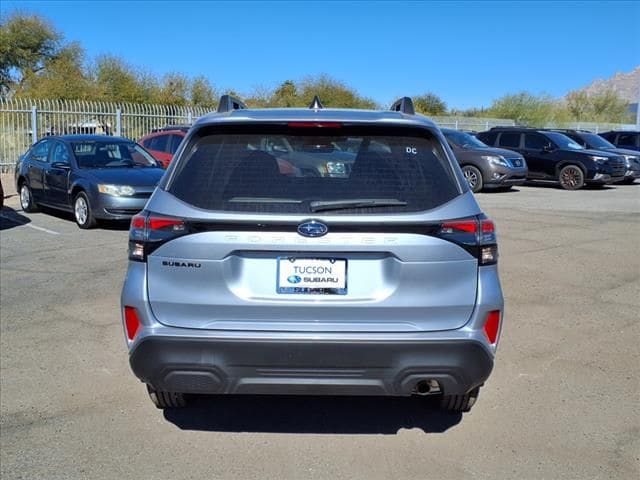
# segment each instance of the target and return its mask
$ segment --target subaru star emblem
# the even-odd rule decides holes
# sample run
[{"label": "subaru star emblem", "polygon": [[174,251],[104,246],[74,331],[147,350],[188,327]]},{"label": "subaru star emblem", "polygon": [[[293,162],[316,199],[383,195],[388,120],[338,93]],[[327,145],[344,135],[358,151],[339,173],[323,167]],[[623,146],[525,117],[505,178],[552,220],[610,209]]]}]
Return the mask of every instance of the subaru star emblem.
[{"label": "subaru star emblem", "polygon": [[311,221],[305,222],[299,225],[297,229],[298,233],[303,236],[310,237],[319,237],[325,235],[328,231],[328,227],[324,224],[317,221],[313,220]]},{"label": "subaru star emblem", "polygon": [[296,275],[292,275],[287,278],[287,281],[292,284],[296,284],[301,282],[301,277]]}]

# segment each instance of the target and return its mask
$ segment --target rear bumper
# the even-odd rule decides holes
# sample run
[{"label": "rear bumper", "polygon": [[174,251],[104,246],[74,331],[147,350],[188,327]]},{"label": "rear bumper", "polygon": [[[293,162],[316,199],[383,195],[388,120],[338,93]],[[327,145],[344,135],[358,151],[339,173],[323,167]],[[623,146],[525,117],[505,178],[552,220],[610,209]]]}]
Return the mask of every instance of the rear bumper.
[{"label": "rear bumper", "polygon": [[235,340],[149,336],[138,343],[130,354],[131,368],[137,377],[158,390],[210,394],[318,394],[341,395],[411,395],[418,382],[426,379],[437,380],[442,390],[449,394],[464,393],[485,382],[493,367],[493,356],[480,342],[472,340],[454,341],[427,341],[339,340],[323,341],[292,339],[265,340],[261,339],[249,339]]}]

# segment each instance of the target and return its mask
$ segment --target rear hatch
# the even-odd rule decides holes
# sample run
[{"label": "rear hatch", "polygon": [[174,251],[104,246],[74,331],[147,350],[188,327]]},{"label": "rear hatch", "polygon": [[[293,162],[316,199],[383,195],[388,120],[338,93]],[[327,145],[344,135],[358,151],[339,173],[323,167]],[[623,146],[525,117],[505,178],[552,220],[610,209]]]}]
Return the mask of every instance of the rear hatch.
[{"label": "rear hatch", "polygon": [[[416,332],[456,329],[468,322],[475,305],[478,268],[476,249],[460,241],[481,212],[471,194],[463,192],[438,136],[426,129],[328,125],[286,124],[200,131],[191,138],[164,189],[158,189],[147,206],[143,222],[148,241],[144,253],[148,270],[148,294],[153,313],[160,322],[171,326],[211,330],[353,332]],[[459,225],[450,219],[466,219],[468,223]]]}]

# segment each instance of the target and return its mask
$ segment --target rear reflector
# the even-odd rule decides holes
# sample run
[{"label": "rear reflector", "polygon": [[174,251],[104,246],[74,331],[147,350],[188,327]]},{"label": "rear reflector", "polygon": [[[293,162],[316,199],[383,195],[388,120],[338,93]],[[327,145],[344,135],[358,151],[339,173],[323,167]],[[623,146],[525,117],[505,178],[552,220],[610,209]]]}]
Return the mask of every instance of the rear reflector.
[{"label": "rear reflector", "polygon": [[341,128],[343,123],[337,122],[322,122],[304,121],[302,122],[289,122],[287,127],[294,128]]},{"label": "rear reflector", "polygon": [[484,327],[484,331],[491,345],[496,343],[499,330],[501,317],[501,313],[499,310],[495,310],[488,313]]},{"label": "rear reflector", "polygon": [[134,307],[126,306],[124,308],[125,324],[126,334],[129,341],[132,341],[136,336],[141,326],[140,321],[138,317],[137,311]]}]

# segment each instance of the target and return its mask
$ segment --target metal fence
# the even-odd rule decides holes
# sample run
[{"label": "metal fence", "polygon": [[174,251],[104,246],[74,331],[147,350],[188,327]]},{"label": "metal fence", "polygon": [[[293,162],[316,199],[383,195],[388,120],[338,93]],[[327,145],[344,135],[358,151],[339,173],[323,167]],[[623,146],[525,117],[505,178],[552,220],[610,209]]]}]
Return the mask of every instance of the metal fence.
[{"label": "metal fence", "polygon": [[477,131],[484,131],[496,126],[515,126],[515,121],[507,119],[487,118],[465,117],[443,116],[429,117],[441,128],[450,128],[458,130]]},{"label": "metal fence", "polygon": [[136,140],[155,129],[174,124],[190,124],[208,111],[208,109],[165,105],[139,104],[81,101],[34,100],[16,98],[12,99],[0,99],[0,172],[11,171],[17,160],[34,142],[45,136],[61,134],[100,134],[121,136]]},{"label": "metal fence", "polygon": [[[88,134],[100,134],[121,136],[136,140],[155,129],[174,124],[190,124],[209,110],[202,108],[182,107],[167,105],[138,104],[88,101],[34,100],[17,98],[7,99],[0,99],[0,172],[12,171],[17,159],[38,139],[48,135],[77,133]],[[443,117],[431,117],[439,126],[463,130],[482,131],[497,126],[515,126],[515,121],[506,119],[463,117]],[[549,127],[579,128],[597,132],[612,129],[634,129],[634,125],[583,123],[549,125]]]}]

